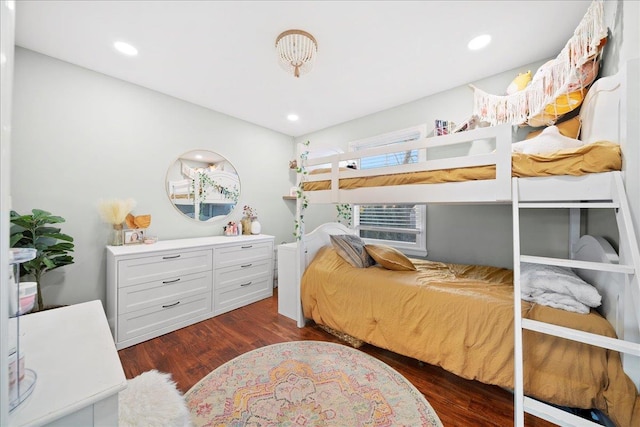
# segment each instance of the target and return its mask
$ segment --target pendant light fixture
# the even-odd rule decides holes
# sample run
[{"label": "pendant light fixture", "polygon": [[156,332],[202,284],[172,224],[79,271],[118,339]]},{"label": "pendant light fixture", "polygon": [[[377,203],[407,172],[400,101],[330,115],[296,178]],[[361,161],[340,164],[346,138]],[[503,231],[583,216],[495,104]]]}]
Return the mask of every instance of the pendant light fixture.
[{"label": "pendant light fixture", "polygon": [[300,75],[307,73],[311,70],[317,53],[317,43],[314,37],[310,34],[302,30],[292,29],[282,33],[277,37],[275,45],[279,61],[282,67],[288,72],[292,72],[295,77],[300,77]]}]

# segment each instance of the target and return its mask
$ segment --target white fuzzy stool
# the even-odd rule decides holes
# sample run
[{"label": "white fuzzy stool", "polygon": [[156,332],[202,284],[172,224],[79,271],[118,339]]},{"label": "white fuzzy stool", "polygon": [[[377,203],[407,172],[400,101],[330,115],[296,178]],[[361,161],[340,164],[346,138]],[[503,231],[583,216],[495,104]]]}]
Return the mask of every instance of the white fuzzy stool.
[{"label": "white fuzzy stool", "polygon": [[170,427],[184,427],[191,426],[190,417],[183,396],[176,387],[176,383],[171,378],[171,374],[160,372],[156,370],[152,370],[143,373],[127,382],[127,388],[119,393],[119,427],[147,426]]}]

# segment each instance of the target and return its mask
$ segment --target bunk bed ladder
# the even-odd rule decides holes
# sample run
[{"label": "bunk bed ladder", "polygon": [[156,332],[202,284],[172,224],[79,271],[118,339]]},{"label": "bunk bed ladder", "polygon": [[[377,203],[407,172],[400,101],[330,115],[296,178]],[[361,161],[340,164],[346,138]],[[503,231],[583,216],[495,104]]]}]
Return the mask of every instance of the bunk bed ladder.
[{"label": "bunk bed ladder", "polygon": [[[523,330],[530,330],[605,348],[634,356],[640,357],[640,343],[612,338],[538,321],[522,318],[521,303],[520,266],[521,262],[576,268],[586,270],[608,271],[625,275],[625,284],[634,302],[640,302],[640,286],[637,273],[640,269],[640,257],[631,219],[630,212],[620,172],[611,172],[611,200],[592,202],[520,202],[519,178],[512,178],[512,193],[514,256],[514,325],[515,332],[514,341],[514,425],[518,427],[524,426],[524,412],[529,413],[561,426],[596,426],[600,425],[524,395],[523,334]],[[620,264],[614,264],[522,255],[520,244],[520,209],[534,209],[537,208],[555,208],[570,209],[573,215],[577,209],[614,209],[620,236]],[[575,238],[578,231],[574,229],[569,232]]]}]

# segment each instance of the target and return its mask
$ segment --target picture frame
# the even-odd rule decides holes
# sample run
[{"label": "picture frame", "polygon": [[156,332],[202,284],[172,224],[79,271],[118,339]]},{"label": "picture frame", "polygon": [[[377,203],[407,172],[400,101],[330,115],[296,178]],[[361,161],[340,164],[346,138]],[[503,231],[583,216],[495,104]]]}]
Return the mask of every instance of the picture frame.
[{"label": "picture frame", "polygon": [[122,231],[123,235],[123,245],[132,245],[139,244],[143,243],[144,239],[144,229],[126,229]]}]

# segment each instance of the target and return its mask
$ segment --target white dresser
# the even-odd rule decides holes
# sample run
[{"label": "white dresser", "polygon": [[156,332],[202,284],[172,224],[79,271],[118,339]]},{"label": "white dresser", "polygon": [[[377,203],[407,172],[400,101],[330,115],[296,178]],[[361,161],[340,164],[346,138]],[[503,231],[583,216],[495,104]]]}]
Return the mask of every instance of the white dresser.
[{"label": "white dresser", "polygon": [[219,246],[214,248],[214,291],[213,295],[214,305],[214,316],[245,305],[251,302],[271,296],[273,292],[273,240],[258,242],[249,242],[233,245]]},{"label": "white dresser", "polygon": [[107,317],[118,349],[124,348],[245,305],[272,296],[273,292],[273,255],[274,237],[266,235],[244,235],[240,236],[220,236],[162,241],[149,245],[107,246]]}]

